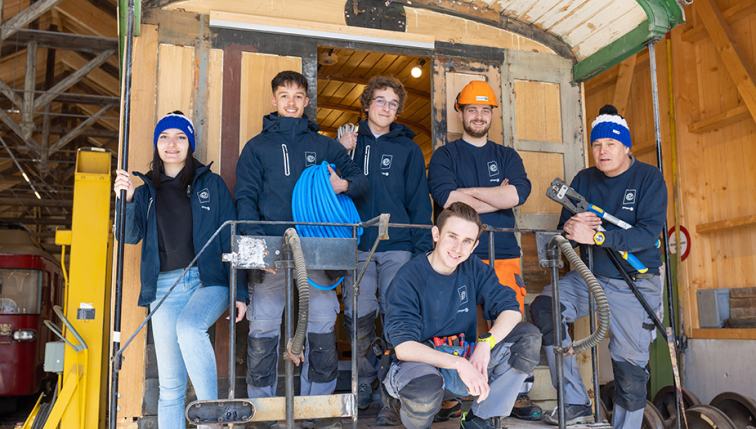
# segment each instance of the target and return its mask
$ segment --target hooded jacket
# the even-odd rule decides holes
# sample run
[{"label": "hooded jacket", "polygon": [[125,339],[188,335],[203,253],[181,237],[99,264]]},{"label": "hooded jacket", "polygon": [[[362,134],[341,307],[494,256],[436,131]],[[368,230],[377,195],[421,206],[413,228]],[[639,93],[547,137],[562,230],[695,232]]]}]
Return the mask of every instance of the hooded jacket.
[{"label": "hooded jacket", "polygon": [[[367,192],[369,183],[342,146],[333,140],[317,133],[320,128],[309,120],[305,114],[302,118],[281,117],[275,112],[263,117],[263,131],[247,142],[238,161],[236,173],[238,178],[233,192],[240,220],[263,221],[293,221],[291,202],[294,186],[305,168],[321,164],[324,160],[336,166],[343,178],[350,183],[346,196],[354,198]],[[240,232],[247,235],[263,235],[282,236],[289,225],[240,225]]]},{"label": "hooded jacket", "polygon": [[[361,219],[366,221],[378,216],[382,213],[390,213],[390,223],[420,224],[431,225],[432,210],[423,154],[419,147],[413,140],[415,133],[402,124],[392,123],[388,133],[375,138],[366,120],[360,122],[354,160],[368,179],[370,188],[369,192],[353,199]],[[388,240],[379,242],[376,252],[403,250],[417,254],[424,253],[431,249],[432,241],[430,229],[391,228]],[[378,227],[365,228],[358,249],[365,251],[370,250],[378,234]]]},{"label": "hooded jacket", "polygon": [[[157,280],[160,270],[160,264],[158,244],[157,219],[155,211],[155,199],[157,191],[148,176],[135,172],[136,176],[141,178],[145,184],[136,188],[132,201],[126,204],[126,220],[125,242],[131,244],[137,244],[142,240],[141,265],[141,288],[138,302],[138,306],[147,307],[156,299]],[[236,212],[228,189],[221,177],[211,172],[210,165],[197,167],[191,186],[192,229],[195,254],[199,252],[221,224],[228,220],[236,220]],[[222,262],[221,254],[230,252],[230,227],[225,227],[197,260],[200,281],[206,286],[229,286],[230,264]],[[238,287],[236,300],[244,302],[248,301],[248,291],[246,287]],[[239,270],[239,284],[247,285],[243,277],[243,270]]]}]

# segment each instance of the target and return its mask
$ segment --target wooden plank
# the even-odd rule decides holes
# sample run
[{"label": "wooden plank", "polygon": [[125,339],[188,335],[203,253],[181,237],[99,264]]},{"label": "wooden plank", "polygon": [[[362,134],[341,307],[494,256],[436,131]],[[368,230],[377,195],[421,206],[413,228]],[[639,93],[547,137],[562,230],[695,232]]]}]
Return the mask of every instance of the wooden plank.
[{"label": "wooden plank", "polygon": [[51,154],[62,149],[65,145],[69,143],[100,118],[105,113],[116,105],[106,105],[93,115],[83,121],[76,127],[64,136],[63,136],[49,148],[49,153]]},{"label": "wooden plank", "polygon": [[[130,171],[148,171],[153,152],[153,131],[155,122],[157,61],[158,55],[158,26],[142,24],[140,37],[134,39],[133,53],[134,63],[140,65],[133,68],[131,95],[132,109],[131,114],[129,164]],[[135,339],[125,353],[119,384],[119,391],[121,395],[119,402],[118,423],[125,425],[132,423],[134,417],[141,417],[144,386],[146,335],[145,329]],[[121,331],[125,337],[132,334],[146,315],[146,309],[137,306],[139,294],[141,288],[140,271],[141,247],[126,244],[124,255],[124,265],[122,319]],[[133,178],[136,187],[140,184]]]},{"label": "wooden plank", "polygon": [[694,122],[688,125],[689,132],[694,133],[704,133],[722,128],[729,125],[751,118],[751,114],[746,105],[741,105],[735,108],[711,117]]},{"label": "wooden plank", "polygon": [[693,328],[690,338],[703,339],[721,339],[744,340],[756,340],[756,329],[699,329]]},{"label": "wooden plank", "polygon": [[238,153],[240,154],[247,141],[262,131],[263,117],[269,113],[276,110],[271,101],[273,94],[271,88],[271,81],[280,71],[291,70],[302,72],[302,59],[298,57],[262,54],[243,52],[241,60],[240,116]]},{"label": "wooden plank", "polygon": [[630,92],[636,61],[636,55],[633,55],[620,63],[618,73],[612,104],[617,108],[619,114],[623,116],[625,115],[628,99]]},{"label": "wooden plank", "polygon": [[299,19],[324,23],[345,25],[344,10],[344,1],[322,1],[318,3],[317,7],[313,7],[312,0],[287,0],[283,2],[272,2],[265,0],[195,0],[188,2],[174,2],[163,7],[165,10],[195,12],[201,14],[210,14],[216,11],[229,12],[252,15],[262,15],[271,17]]},{"label": "wooden plank", "polygon": [[540,141],[562,143],[561,103],[560,96],[560,85],[548,82],[534,82],[515,80],[514,84],[515,100],[515,114],[517,139],[521,140]]},{"label": "wooden plank", "polygon": [[116,53],[115,51],[106,51],[99,55],[94,59],[88,62],[85,58],[76,53],[68,51],[60,51],[55,54],[64,65],[74,70],[74,73],[62,81],[58,82],[50,91],[48,96],[42,95],[35,100],[35,106],[42,106],[53,99],[56,93],[62,92],[69,88],[79,80],[70,77],[75,75],[85,80],[94,88],[104,94],[116,96],[120,94],[120,84],[117,78],[98,68],[96,68]]},{"label": "wooden plank", "polygon": [[750,215],[726,220],[706,223],[700,224],[696,226],[696,233],[703,234],[709,233],[756,225],[756,215]]},{"label": "wooden plank", "polygon": [[206,114],[207,122],[207,146],[206,159],[207,163],[213,162],[212,170],[220,175],[221,167],[221,134],[222,112],[223,70],[223,51],[219,49],[211,49],[209,55],[208,80],[208,102]]},{"label": "wooden plank", "polygon": [[36,19],[63,0],[42,0],[32,4],[27,8],[7,21],[3,23],[3,27],[4,27],[0,33],[0,43],[12,35],[16,33],[18,29],[24,27]]},{"label": "wooden plank", "polygon": [[[721,13],[728,25],[732,25],[738,21],[745,18],[749,18],[751,14],[756,11],[756,0],[740,0],[734,4],[734,5]],[[681,38],[682,42],[694,43],[707,37],[708,33],[703,24],[700,24],[687,29],[682,33]]]},{"label": "wooden plank", "polygon": [[730,299],[745,298],[756,298],[756,287],[746,287],[742,288],[730,288]]},{"label": "wooden plank", "polygon": [[113,17],[106,13],[90,2],[86,0],[66,0],[55,6],[54,10],[87,31],[80,34],[88,34],[114,38],[118,38],[118,23]]},{"label": "wooden plank", "polygon": [[[344,82],[357,84],[362,85],[367,85],[370,77],[364,78],[356,77],[344,75],[328,74],[324,73],[319,73],[318,79],[322,79],[326,81],[333,82]],[[405,91],[409,94],[414,95],[418,97],[426,99],[430,99],[430,95],[428,92],[419,90],[413,88],[405,87]],[[373,73],[368,75],[372,77]]]},{"label": "wooden plank", "polygon": [[564,178],[564,156],[560,153],[545,153],[520,150],[518,152],[521,157],[532,186],[532,191],[528,199],[519,209],[521,213],[540,214],[549,214],[560,215],[562,207],[549,199],[545,194],[545,190],[554,179],[556,177]]},{"label": "wooden plank", "polygon": [[694,4],[699,17],[704,24],[716,47],[726,67],[737,87],[752,117],[756,119],[756,86],[750,64],[745,59],[739,47],[735,44],[733,34],[713,0],[698,0]]},{"label": "wooden plank", "polygon": [[195,73],[196,68],[195,61],[195,48],[191,46],[178,46],[167,44],[160,44],[158,48],[159,62],[157,83],[158,87],[156,116],[161,117],[173,111],[179,110],[189,116],[193,110],[195,93],[192,88],[196,88]]}]

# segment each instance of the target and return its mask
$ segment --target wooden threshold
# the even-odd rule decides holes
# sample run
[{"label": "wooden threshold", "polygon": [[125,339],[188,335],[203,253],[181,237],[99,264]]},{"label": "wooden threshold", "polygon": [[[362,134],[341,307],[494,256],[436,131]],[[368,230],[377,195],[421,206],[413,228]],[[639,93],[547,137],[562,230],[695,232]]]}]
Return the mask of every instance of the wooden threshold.
[{"label": "wooden threshold", "polygon": [[692,332],[691,338],[700,339],[722,339],[745,340],[756,340],[756,329],[737,329],[722,328],[718,329],[693,329]]}]

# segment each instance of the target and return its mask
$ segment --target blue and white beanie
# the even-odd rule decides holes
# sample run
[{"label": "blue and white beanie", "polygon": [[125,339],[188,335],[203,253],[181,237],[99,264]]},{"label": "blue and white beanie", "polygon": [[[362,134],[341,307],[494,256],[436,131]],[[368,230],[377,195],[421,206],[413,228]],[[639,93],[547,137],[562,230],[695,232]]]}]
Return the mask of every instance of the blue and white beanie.
[{"label": "blue and white beanie", "polygon": [[160,119],[155,128],[154,135],[154,144],[156,147],[159,136],[162,132],[168,129],[178,129],[186,134],[190,142],[192,154],[195,149],[195,134],[192,120],[180,113],[169,113]]},{"label": "blue and white beanie", "polygon": [[611,138],[620,142],[631,149],[631,137],[627,122],[618,112],[616,108],[612,105],[606,105],[600,109],[598,117],[592,122],[591,141],[591,146],[595,140],[603,138]]}]

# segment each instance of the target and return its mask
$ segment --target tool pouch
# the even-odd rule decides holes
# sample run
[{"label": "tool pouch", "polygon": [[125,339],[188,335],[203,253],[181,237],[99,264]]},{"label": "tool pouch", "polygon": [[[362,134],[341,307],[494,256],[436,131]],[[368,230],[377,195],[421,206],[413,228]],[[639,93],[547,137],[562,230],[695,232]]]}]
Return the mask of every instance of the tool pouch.
[{"label": "tool pouch", "polygon": [[[465,384],[461,379],[457,371],[453,369],[438,368],[444,379],[444,388],[455,395],[464,396],[470,395]],[[441,346],[431,345],[434,349],[439,351],[457,356],[463,356],[464,352],[463,347],[459,346],[439,345]]]}]

